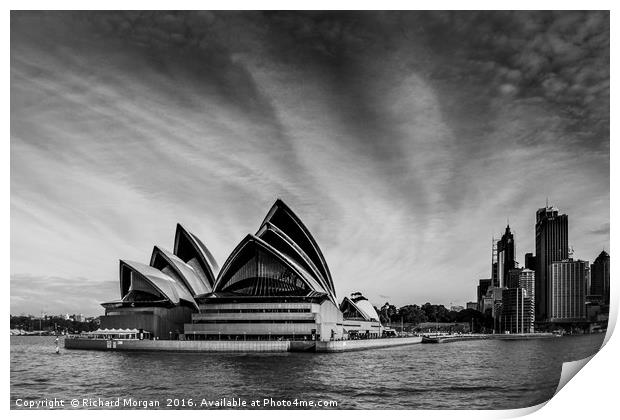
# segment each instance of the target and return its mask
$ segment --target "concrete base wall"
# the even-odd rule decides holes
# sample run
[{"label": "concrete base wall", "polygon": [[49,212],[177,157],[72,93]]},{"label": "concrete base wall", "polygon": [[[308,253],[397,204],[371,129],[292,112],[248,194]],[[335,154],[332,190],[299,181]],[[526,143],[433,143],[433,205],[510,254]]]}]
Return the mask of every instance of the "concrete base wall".
[{"label": "concrete base wall", "polygon": [[403,338],[387,338],[377,339],[355,340],[332,341],[324,342],[317,342],[316,351],[319,352],[338,352],[360,350],[367,349],[399,346],[415,344],[418,344],[422,342],[422,337],[405,337]]},{"label": "concrete base wall", "polygon": [[423,343],[433,344],[460,341],[483,340],[525,340],[553,338],[556,336],[551,333],[525,333],[521,334],[470,334],[458,335],[436,336],[427,336],[423,337]]},{"label": "concrete base wall", "polygon": [[65,339],[65,348],[72,349],[108,350],[125,351],[162,351],[185,352],[286,352],[290,351],[290,341],[187,341],[165,340],[107,340],[85,339],[68,339]]},{"label": "concrete base wall", "polygon": [[294,351],[319,352],[338,352],[407,345],[420,343],[423,337],[408,337],[406,338],[392,338],[361,340],[324,341],[311,342],[271,341],[187,341],[165,340],[114,340],[69,338],[65,339],[65,349],[80,349],[122,351],[162,351],[185,352],[286,352]]},{"label": "concrete base wall", "polygon": [[106,350],[107,346],[107,340],[79,339],[66,338],[64,341],[65,348],[70,349],[100,350]]}]

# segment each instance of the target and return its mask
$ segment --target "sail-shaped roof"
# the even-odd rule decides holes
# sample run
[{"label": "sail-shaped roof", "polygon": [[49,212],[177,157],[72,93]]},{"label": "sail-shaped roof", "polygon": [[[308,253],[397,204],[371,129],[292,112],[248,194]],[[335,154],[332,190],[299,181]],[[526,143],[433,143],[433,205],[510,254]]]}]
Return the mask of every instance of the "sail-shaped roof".
[{"label": "sail-shaped roof", "polygon": [[181,281],[190,292],[194,296],[211,292],[211,287],[208,283],[203,281],[193,268],[178,257],[172,253],[160,247],[154,246],[150,263],[149,265],[167,274],[176,280]]},{"label": "sail-shaped roof", "polygon": [[232,292],[244,295],[259,296],[283,296],[288,295],[295,296],[306,295],[313,292],[326,293],[323,286],[299,264],[287,255],[283,254],[271,245],[254,235],[247,235],[233,251],[222,267],[214,288],[214,292]]},{"label": "sail-shaped roof", "polygon": [[369,320],[379,321],[380,319],[373,305],[363,296],[359,296],[359,297],[352,299],[356,306],[367,316]]},{"label": "sail-shaped roof", "polygon": [[352,299],[345,297],[340,305],[340,309],[346,317],[353,318],[362,318],[367,321],[379,321],[380,319],[372,304],[363,296],[359,296]]},{"label": "sail-shaped roof", "polygon": [[277,199],[263,221],[259,230],[269,223],[277,227],[287,235],[310,259],[314,264],[323,278],[323,282],[331,294],[335,296],[335,290],[330,272],[324,257],[315,240],[301,220],[281,199]]},{"label": "sail-shaped roof", "polygon": [[370,320],[366,314],[358,308],[356,304],[352,300],[347,297],[345,297],[341,303],[339,308],[343,315],[345,319],[360,319],[368,321]]},{"label": "sail-shaped roof", "polygon": [[177,224],[174,245],[174,254],[180,258],[184,262],[191,266],[199,277],[205,284],[208,289],[212,290],[216,279],[215,274],[219,270],[215,259],[204,244],[200,240],[200,239],[184,228],[181,224]]},{"label": "sail-shaped roof", "polygon": [[286,256],[294,261],[302,267],[316,279],[327,293],[332,301],[337,305],[337,298],[326,281],[322,274],[307,254],[283,231],[268,221],[261,227],[256,236],[257,236]]},{"label": "sail-shaped roof", "polygon": [[120,260],[119,266],[121,298],[125,299],[130,292],[138,292],[165,300],[175,305],[179,305],[182,299],[197,308],[196,303],[190,293],[182,283],[175,280],[166,274],[155,268],[141,263],[130,261]]}]

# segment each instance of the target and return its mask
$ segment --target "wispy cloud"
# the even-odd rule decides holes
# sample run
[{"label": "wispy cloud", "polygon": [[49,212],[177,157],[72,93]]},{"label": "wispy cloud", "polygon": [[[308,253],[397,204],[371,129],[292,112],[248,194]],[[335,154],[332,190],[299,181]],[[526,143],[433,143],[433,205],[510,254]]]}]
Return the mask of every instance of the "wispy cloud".
[{"label": "wispy cloud", "polygon": [[[255,230],[275,197],[280,196],[298,212],[324,250],[340,295],[361,289],[378,305],[389,295],[397,305],[412,302],[462,302],[474,298],[476,278],[489,276],[490,236],[502,230],[507,218],[517,234],[518,256],[533,250],[533,215],[548,197],[570,216],[570,241],[581,258],[591,259],[609,243],[609,22],[608,13],[295,13],[13,12],[11,30],[11,260],[12,312],[39,311],[39,297],[28,292],[34,287],[71,296],[65,300],[75,305],[89,291],[87,314],[99,312],[90,295],[101,301],[118,297],[94,292],[102,284],[116,284],[118,258],[147,261],[154,243],[171,249],[175,222],[182,221],[210,247],[220,263],[247,232]],[[63,284],[81,285],[78,293]]]}]

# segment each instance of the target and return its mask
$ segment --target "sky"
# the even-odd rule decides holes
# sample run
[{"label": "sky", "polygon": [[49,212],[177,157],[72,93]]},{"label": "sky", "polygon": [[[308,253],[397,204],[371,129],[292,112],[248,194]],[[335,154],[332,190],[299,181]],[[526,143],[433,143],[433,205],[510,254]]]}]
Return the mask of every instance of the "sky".
[{"label": "sky", "polygon": [[569,242],[578,258],[591,261],[604,249],[609,250],[610,161],[609,132],[609,12],[15,12],[11,12],[11,235],[10,278],[11,314],[104,313],[99,303],[119,298],[118,259],[148,263],[154,244],[172,250],[176,222],[181,222],[207,245],[221,265],[246,233],[254,233],[277,197],[282,198],[304,222],[320,245],[331,271],[339,300],[356,290],[364,293],[373,304],[464,304],[475,299],[477,279],[490,277],[491,243],[509,224],[515,235],[518,261],[534,249],[535,213],[547,200],[569,216]]}]

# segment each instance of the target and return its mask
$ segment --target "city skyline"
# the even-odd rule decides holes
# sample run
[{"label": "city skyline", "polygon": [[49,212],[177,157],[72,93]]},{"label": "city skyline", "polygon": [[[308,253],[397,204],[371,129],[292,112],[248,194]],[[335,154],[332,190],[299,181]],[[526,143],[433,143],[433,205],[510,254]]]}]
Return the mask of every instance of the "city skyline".
[{"label": "city skyline", "polygon": [[100,304],[117,292],[118,257],[148,263],[152,243],[171,250],[170,236],[179,221],[204,241],[221,266],[242,235],[260,222],[255,214],[281,196],[308,225],[330,265],[339,299],[361,289],[373,304],[463,304],[474,299],[473,282],[490,276],[489,241],[509,223],[518,249],[515,258],[523,267],[525,252],[535,252],[535,213],[547,200],[569,216],[568,237],[577,258],[592,262],[603,249],[609,251],[609,14],[605,12],[515,13],[197,13],[11,13],[11,313],[82,313],[88,316],[104,312]]}]

